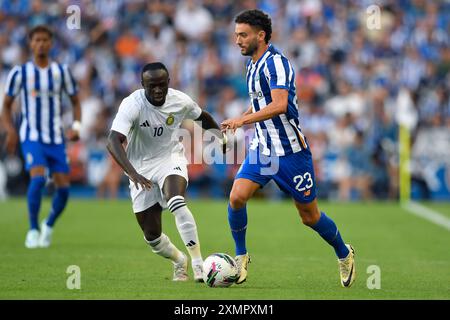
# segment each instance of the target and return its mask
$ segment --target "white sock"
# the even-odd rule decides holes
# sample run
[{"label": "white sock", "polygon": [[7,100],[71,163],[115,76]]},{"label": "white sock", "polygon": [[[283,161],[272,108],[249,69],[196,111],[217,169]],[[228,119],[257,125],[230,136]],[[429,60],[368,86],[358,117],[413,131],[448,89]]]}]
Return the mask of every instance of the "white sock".
[{"label": "white sock", "polygon": [[168,207],[169,209],[175,217],[175,220],[178,231],[183,241],[187,248],[192,260],[193,265],[197,264],[201,264],[203,261],[201,254],[196,224],[193,216],[191,212],[187,206],[185,202],[184,197],[180,196],[175,196],[168,200]]},{"label": "white sock", "polygon": [[182,252],[173,245],[168,237],[163,232],[160,237],[149,242],[144,235],[144,240],[149,244],[153,252],[165,258],[171,259],[173,263],[180,263],[183,257]]}]

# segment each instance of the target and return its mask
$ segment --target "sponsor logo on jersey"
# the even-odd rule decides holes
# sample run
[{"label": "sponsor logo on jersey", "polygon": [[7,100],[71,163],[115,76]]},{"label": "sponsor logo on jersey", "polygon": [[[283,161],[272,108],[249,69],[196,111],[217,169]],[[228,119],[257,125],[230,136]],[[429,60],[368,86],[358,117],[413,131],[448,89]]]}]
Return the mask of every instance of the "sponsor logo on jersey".
[{"label": "sponsor logo on jersey", "polygon": [[171,125],[173,124],[175,119],[174,118],[173,114],[169,114],[168,118],[166,119],[166,123],[167,125]]},{"label": "sponsor logo on jersey", "polygon": [[263,97],[263,95],[262,91],[257,91],[259,92],[249,92],[249,95],[251,99],[259,99]]},{"label": "sponsor logo on jersey", "polygon": [[[55,97],[59,95],[59,92],[54,90],[55,91],[51,91],[49,90],[44,92],[35,90],[36,89],[31,89],[30,93],[33,98],[41,97],[45,97],[47,94],[47,96],[51,96]],[[52,80],[55,81],[55,79]]]}]

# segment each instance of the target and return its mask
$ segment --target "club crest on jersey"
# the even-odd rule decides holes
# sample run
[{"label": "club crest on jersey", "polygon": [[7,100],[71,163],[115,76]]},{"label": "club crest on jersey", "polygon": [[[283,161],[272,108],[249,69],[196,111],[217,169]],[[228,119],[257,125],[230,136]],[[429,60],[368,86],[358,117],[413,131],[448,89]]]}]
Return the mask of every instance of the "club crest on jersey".
[{"label": "club crest on jersey", "polygon": [[31,153],[27,153],[26,156],[26,161],[29,165],[33,164],[33,157]]},{"label": "club crest on jersey", "polygon": [[171,114],[169,114],[168,118],[166,120],[166,124],[168,125],[172,125],[174,123],[174,119],[175,120],[173,115]]}]

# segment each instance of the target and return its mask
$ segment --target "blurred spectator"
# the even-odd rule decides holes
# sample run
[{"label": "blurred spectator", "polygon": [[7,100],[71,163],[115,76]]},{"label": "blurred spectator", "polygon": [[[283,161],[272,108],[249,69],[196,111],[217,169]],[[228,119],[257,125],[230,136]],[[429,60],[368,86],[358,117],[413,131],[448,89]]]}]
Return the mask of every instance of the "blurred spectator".
[{"label": "blurred spectator", "polygon": [[202,6],[201,1],[195,0],[187,0],[185,1],[180,1],[178,4],[175,16],[175,24],[176,30],[185,36],[190,40],[195,40],[206,39],[208,35],[212,30],[213,24],[213,18],[210,12],[206,8]]},{"label": "blurred spectator", "polygon": [[[347,147],[345,151],[345,155],[349,168],[349,175],[340,181],[339,189],[340,200],[349,200],[361,198],[365,200],[368,200],[372,198],[372,193],[371,189],[373,181],[372,176],[374,169],[372,165],[372,161],[370,152],[366,147],[364,139],[364,135],[361,131],[357,131],[354,138],[354,142]],[[352,192],[356,192],[356,195],[353,195]]]}]

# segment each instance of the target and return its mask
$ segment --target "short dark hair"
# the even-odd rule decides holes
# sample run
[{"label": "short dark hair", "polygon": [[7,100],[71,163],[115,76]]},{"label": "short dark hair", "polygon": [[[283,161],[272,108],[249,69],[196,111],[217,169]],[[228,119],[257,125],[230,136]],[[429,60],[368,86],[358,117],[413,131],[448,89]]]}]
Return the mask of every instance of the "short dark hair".
[{"label": "short dark hair", "polygon": [[265,42],[268,43],[271,38],[272,30],[271,18],[267,14],[260,10],[256,9],[252,10],[248,10],[244,11],[237,15],[235,19],[235,23],[244,23],[257,28],[264,31],[266,35],[265,36]]},{"label": "short dark hair", "polygon": [[145,65],[142,69],[141,74],[141,79],[143,75],[146,71],[164,70],[169,75],[168,69],[166,67],[163,63],[159,62],[152,62],[154,63],[149,63]]},{"label": "short dark hair", "polygon": [[38,25],[34,27],[29,31],[28,36],[29,40],[31,40],[32,39],[34,34],[37,33],[44,32],[48,34],[50,38],[53,38],[53,33],[51,29],[48,26],[44,25]]}]

